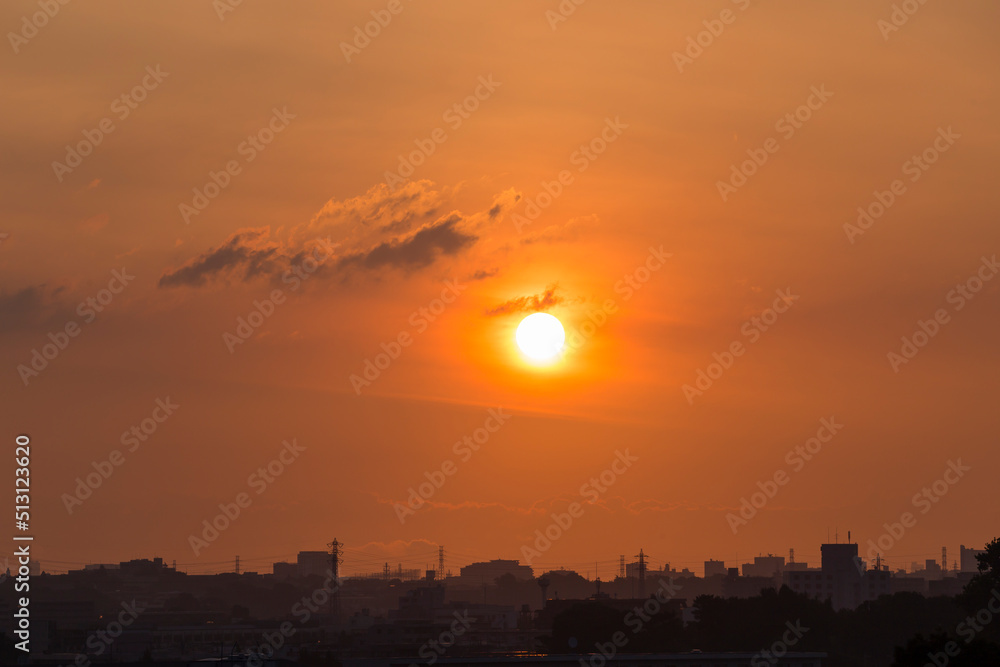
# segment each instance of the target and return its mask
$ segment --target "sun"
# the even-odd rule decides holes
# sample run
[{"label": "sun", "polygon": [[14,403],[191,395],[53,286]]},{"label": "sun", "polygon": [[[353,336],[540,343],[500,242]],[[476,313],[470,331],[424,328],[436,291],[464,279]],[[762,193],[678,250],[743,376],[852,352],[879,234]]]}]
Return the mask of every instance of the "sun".
[{"label": "sun", "polygon": [[547,362],[555,360],[562,351],[565,340],[565,331],[560,321],[555,317],[547,313],[538,312],[527,316],[520,323],[515,334],[515,339],[518,347],[524,355],[534,362]]}]

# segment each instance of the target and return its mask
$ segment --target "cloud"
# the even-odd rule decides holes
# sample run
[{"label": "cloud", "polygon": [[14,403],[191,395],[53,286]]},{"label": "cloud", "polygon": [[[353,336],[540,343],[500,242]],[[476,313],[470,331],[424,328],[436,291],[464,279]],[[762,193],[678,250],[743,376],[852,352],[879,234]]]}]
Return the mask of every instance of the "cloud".
[{"label": "cloud", "polygon": [[524,312],[534,312],[547,310],[565,301],[564,297],[556,293],[558,289],[558,285],[550,285],[544,292],[534,295],[517,297],[509,300],[492,309],[487,310],[485,314],[490,317],[495,316],[513,314]]},{"label": "cloud", "polygon": [[502,220],[503,216],[521,199],[522,194],[511,188],[502,192],[495,197],[492,205],[488,211],[488,215],[491,220]]},{"label": "cloud", "polygon": [[432,182],[425,180],[407,182],[393,191],[384,182],[372,187],[365,194],[340,201],[331,199],[315,214],[310,222],[297,228],[296,235],[300,238],[314,237],[345,230],[352,236],[362,239],[378,233],[398,234],[407,232],[422,221],[432,218],[444,205],[449,194],[447,190],[440,192],[434,190]]},{"label": "cloud", "polygon": [[83,231],[89,233],[95,233],[106,227],[110,219],[109,215],[105,211],[82,221],[78,223],[78,228]]},{"label": "cloud", "polygon": [[487,270],[481,269],[474,272],[469,278],[469,279],[474,281],[481,280],[495,276],[499,273],[499,267],[495,267]]},{"label": "cloud", "polygon": [[160,287],[192,286],[197,287],[205,285],[209,280],[235,278],[250,279],[274,272],[287,264],[287,258],[281,244],[270,238],[270,227],[240,229],[219,246],[203,253],[174,270],[165,272],[161,277],[158,283]]},{"label": "cloud", "polygon": [[[430,181],[409,182],[393,192],[384,184],[376,185],[363,195],[342,201],[329,200],[309,222],[293,226],[279,239],[280,228],[273,236],[269,227],[239,229],[219,245],[162,274],[158,287],[202,287],[216,281],[247,280],[265,276],[276,277],[306,256],[306,251],[322,239],[339,246],[340,260],[323,268],[323,272],[345,274],[397,270],[408,273],[424,269],[444,257],[454,257],[475,245],[482,237],[480,230],[493,219],[487,211],[481,211],[467,216],[458,211],[437,215],[454,193],[450,190],[434,191]],[[511,189],[494,197],[489,210],[505,211],[521,196]]]},{"label": "cloud", "polygon": [[60,287],[52,290],[45,284],[27,286],[10,294],[4,292],[0,293],[0,331],[6,332],[18,329],[36,327],[61,318],[65,321],[71,315],[67,313],[60,315],[57,311],[63,310],[57,298],[66,288]]},{"label": "cloud", "polygon": [[[398,539],[390,542],[373,541],[365,543],[357,547],[345,547],[345,551],[350,555],[360,554],[372,556],[376,555],[381,558],[387,555],[395,557],[407,555],[415,551],[420,554],[428,554],[428,548],[434,549],[435,554],[439,545],[424,538],[418,538],[411,540]],[[373,550],[377,554],[372,554]]]},{"label": "cloud", "polygon": [[552,225],[545,228],[538,233],[523,239],[522,244],[527,245],[539,243],[552,243],[573,241],[579,238],[584,232],[597,226],[600,222],[597,215],[589,215],[570,219],[563,225]]},{"label": "cloud", "polygon": [[405,237],[382,242],[369,250],[346,256],[339,263],[340,268],[358,265],[368,269],[377,269],[387,267],[409,271],[425,267],[431,264],[441,255],[454,255],[474,243],[479,237],[459,229],[463,219],[456,211],[442,219],[425,226]]}]

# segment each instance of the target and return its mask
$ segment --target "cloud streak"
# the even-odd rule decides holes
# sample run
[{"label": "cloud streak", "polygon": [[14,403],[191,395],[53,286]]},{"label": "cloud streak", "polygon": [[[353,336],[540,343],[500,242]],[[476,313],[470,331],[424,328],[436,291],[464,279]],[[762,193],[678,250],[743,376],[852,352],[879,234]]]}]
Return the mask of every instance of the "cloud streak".
[{"label": "cloud streak", "polygon": [[287,265],[286,251],[281,244],[271,239],[269,227],[240,229],[233,234],[217,247],[201,254],[174,270],[165,272],[159,280],[158,285],[162,288],[185,286],[200,287],[215,279],[226,280],[236,278],[248,280],[277,271]]},{"label": "cloud streak", "polygon": [[382,242],[369,250],[346,256],[339,263],[340,267],[362,266],[367,269],[378,269],[388,267],[408,271],[419,269],[430,265],[441,255],[454,255],[475,243],[479,237],[461,230],[462,216],[457,213],[452,213],[445,218],[425,226],[408,236],[403,238]]},{"label": "cloud streak", "polygon": [[565,301],[564,297],[557,293],[558,285],[551,285],[542,292],[537,294],[513,298],[491,309],[487,310],[485,314],[489,317],[527,312],[534,312],[545,311]]},{"label": "cloud streak", "polygon": [[239,229],[220,244],[163,273],[157,283],[160,288],[192,287],[201,288],[211,284],[278,276],[303,257],[320,237],[331,238],[343,249],[339,259],[322,270],[327,274],[336,273],[346,277],[356,274],[395,271],[409,274],[429,267],[442,258],[455,257],[472,248],[482,237],[481,230],[516,202],[519,195],[511,189],[494,197],[489,209],[469,216],[456,211],[437,216],[451,194],[432,190],[430,181],[416,181],[392,192],[383,184],[373,187],[364,195],[341,201],[330,200],[308,223],[294,226],[280,239],[267,227]]}]

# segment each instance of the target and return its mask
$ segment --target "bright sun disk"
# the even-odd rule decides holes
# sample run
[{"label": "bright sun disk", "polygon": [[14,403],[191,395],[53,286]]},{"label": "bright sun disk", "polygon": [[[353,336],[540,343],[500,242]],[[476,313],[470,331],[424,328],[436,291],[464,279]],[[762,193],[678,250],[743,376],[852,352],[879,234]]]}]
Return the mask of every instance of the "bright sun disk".
[{"label": "bright sun disk", "polygon": [[565,340],[565,331],[560,321],[555,317],[547,313],[538,312],[527,316],[520,323],[515,334],[515,339],[518,347],[524,355],[536,362],[543,362],[550,361],[556,358],[562,350]]}]

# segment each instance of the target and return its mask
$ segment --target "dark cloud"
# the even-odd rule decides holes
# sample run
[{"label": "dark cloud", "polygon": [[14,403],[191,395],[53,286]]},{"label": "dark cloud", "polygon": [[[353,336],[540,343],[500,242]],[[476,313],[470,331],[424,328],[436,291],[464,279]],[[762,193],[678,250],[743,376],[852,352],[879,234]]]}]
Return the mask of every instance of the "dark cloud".
[{"label": "dark cloud", "polygon": [[[158,282],[160,288],[184,286],[201,287],[216,281],[222,282],[267,277],[274,279],[302,260],[318,244],[332,244],[332,237],[339,238],[339,259],[325,266],[323,274],[340,273],[345,280],[357,272],[397,269],[410,273],[427,267],[443,257],[453,257],[474,245],[483,236],[479,229],[490,216],[484,211],[465,216],[455,211],[429,222],[451,195],[447,189],[441,192],[434,191],[429,180],[409,183],[394,191],[382,183],[361,196],[342,201],[330,200],[310,222],[291,226],[281,239],[272,236],[269,227],[240,229],[221,244],[163,273]],[[512,189],[495,196],[490,206],[500,215],[520,197]]]},{"label": "dark cloud", "polygon": [[280,243],[270,239],[270,228],[244,228],[233,234],[221,245],[202,254],[174,270],[165,272],[159,280],[159,287],[193,286],[197,287],[205,285],[210,279],[229,278],[252,279],[259,276],[271,274],[287,264],[287,259]]},{"label": "dark cloud", "polygon": [[516,204],[521,198],[521,194],[512,188],[501,193],[494,198],[493,204],[488,211],[488,215],[491,220],[496,220],[500,218]]},{"label": "dark cloud", "polygon": [[44,284],[25,287],[12,293],[0,292],[0,333],[25,328],[35,327],[61,319],[65,321],[71,314],[64,306],[59,303],[58,296],[66,290],[63,286],[53,289]]},{"label": "dark cloud", "polygon": [[454,255],[475,242],[479,238],[458,228],[463,219],[459,214],[453,213],[444,219],[421,228],[409,236],[380,243],[368,251],[359,252],[345,257],[339,263],[339,267],[361,266],[368,269],[377,269],[387,267],[408,270],[420,269],[429,265],[442,255]]},{"label": "dark cloud", "polygon": [[494,316],[512,314],[523,312],[535,312],[547,310],[565,301],[564,297],[556,293],[559,288],[555,285],[547,287],[544,292],[534,295],[518,297],[509,300],[492,309],[486,311],[486,316]]},{"label": "dark cloud", "polygon": [[478,270],[469,278],[472,280],[481,280],[495,276],[499,273],[499,267],[495,267],[488,270]]},{"label": "dark cloud", "polygon": [[22,317],[27,314],[36,310],[43,304],[43,286],[29,286],[10,294],[0,294],[0,321],[5,321],[9,319]]}]

